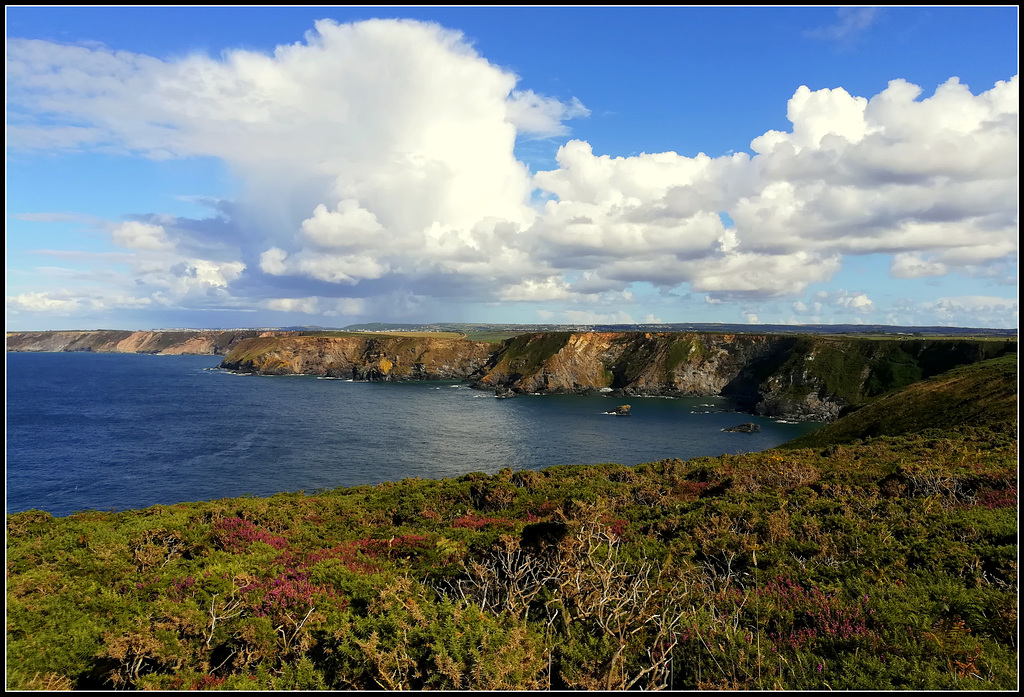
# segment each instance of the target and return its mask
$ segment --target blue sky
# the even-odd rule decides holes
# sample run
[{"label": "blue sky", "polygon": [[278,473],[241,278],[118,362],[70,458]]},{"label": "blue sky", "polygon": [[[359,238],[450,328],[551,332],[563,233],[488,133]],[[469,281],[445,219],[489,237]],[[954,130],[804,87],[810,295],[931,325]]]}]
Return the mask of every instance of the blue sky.
[{"label": "blue sky", "polygon": [[1018,8],[7,8],[7,329],[222,327],[440,321],[550,323],[711,322],[1017,326]]}]

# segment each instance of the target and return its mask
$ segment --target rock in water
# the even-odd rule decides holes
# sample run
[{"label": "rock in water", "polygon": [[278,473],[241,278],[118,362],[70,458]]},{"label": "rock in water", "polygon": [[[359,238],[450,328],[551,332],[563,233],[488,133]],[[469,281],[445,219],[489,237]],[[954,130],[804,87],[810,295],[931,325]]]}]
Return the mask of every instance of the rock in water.
[{"label": "rock in water", "polygon": [[617,415],[630,415],[630,405],[621,405],[612,410],[610,413]]},{"label": "rock in water", "polygon": [[723,429],[724,432],[756,433],[761,430],[759,425],[754,423],[745,423],[729,428]]}]

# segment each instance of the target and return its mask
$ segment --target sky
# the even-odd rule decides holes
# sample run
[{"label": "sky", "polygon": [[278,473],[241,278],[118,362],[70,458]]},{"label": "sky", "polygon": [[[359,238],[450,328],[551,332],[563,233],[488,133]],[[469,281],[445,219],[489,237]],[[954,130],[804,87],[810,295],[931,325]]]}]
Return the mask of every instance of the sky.
[{"label": "sky", "polygon": [[584,8],[392,8],[6,7],[6,318],[7,330],[227,328],[397,322],[592,324],[702,322],[765,324],[843,323],[1017,328],[1018,324],[1018,7]]}]

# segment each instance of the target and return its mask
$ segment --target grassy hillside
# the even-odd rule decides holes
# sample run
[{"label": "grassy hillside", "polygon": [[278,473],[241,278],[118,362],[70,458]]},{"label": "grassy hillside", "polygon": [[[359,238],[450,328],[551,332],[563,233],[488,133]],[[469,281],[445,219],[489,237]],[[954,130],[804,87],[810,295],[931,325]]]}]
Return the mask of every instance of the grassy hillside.
[{"label": "grassy hillside", "polygon": [[874,339],[815,336],[794,336],[783,341],[782,350],[768,357],[754,368],[761,382],[769,384],[774,376],[786,377],[800,375],[805,378],[782,389],[788,398],[799,399],[821,387],[847,404],[863,405],[888,392],[900,389],[958,366],[1017,353],[1017,342],[1013,339],[988,340],[970,339]]},{"label": "grassy hillside", "polygon": [[1001,430],[1016,430],[1018,407],[1018,376],[1017,353],[960,367],[886,395],[829,425],[786,444],[781,448],[820,447],[835,444],[852,442],[863,438],[919,432],[929,428],[950,429],[966,426],[981,426]]}]

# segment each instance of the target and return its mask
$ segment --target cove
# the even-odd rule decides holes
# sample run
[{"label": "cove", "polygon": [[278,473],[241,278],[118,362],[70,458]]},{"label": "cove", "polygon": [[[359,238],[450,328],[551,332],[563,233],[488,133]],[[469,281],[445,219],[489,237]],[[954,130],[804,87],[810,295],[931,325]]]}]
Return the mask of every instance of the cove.
[{"label": "cove", "polygon": [[[251,376],[219,370],[220,357],[81,353],[7,353],[7,513],[39,508],[59,516],[86,509],[121,510],[181,502],[372,484],[411,477],[444,478],[476,471],[494,473],[503,468],[540,469],[553,465],[613,462],[630,465],[667,458],[688,458],[766,450],[821,426],[816,423],[784,423],[733,411],[735,405],[722,397],[630,398],[631,414],[623,417],[605,414],[625,400],[603,396],[553,395],[495,399],[492,393],[452,382],[367,383],[302,376]],[[747,421],[759,424],[759,433],[726,433],[721,430]]]}]

